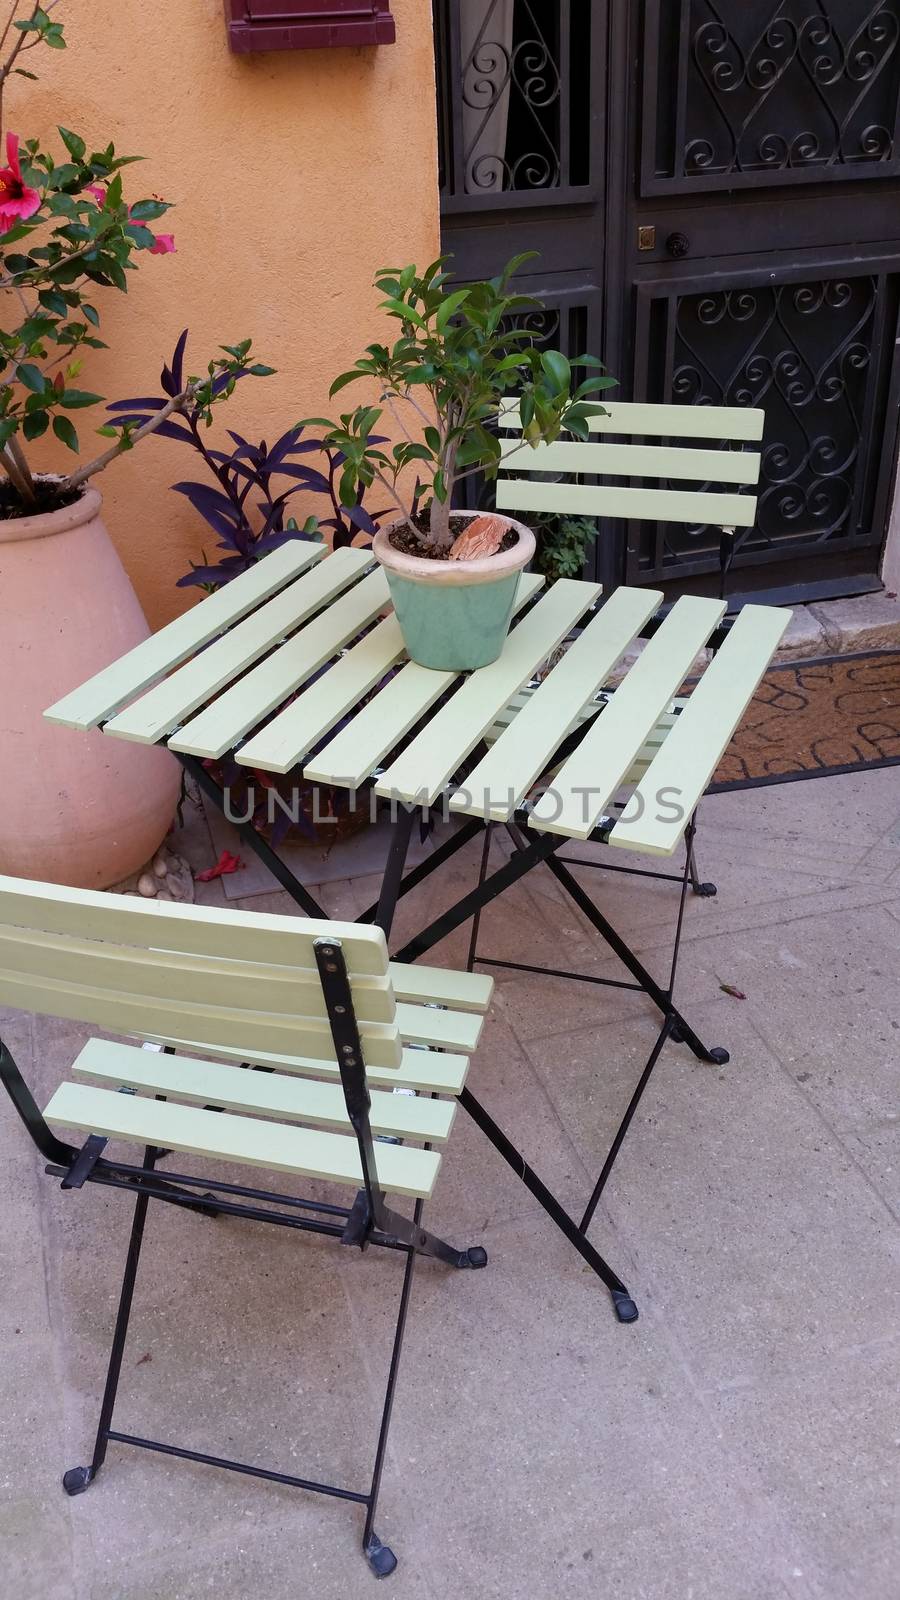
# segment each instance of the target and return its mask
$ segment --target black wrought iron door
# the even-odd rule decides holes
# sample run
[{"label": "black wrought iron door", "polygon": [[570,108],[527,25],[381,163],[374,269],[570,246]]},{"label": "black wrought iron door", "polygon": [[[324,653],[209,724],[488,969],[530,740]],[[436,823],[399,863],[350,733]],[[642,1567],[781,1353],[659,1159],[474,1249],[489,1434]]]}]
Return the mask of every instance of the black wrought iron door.
[{"label": "black wrought iron door", "polygon": [[[885,533],[896,446],[896,348],[900,251],[900,0],[645,0],[642,27],[633,4],[617,9],[618,47],[632,62],[630,93],[618,110],[635,163],[622,188],[621,295],[633,311],[619,355],[637,398],[763,407],[766,415],[757,523],[740,538],[735,575],[738,589],[809,597],[873,588]],[[632,582],[661,582],[671,590],[707,587],[716,568],[718,533],[711,529],[647,525],[629,534],[624,571]]]},{"label": "black wrought iron door", "polygon": [[[875,587],[892,483],[900,386],[896,354],[900,292],[900,0],[505,0],[435,0],[445,242],[465,277],[491,272],[520,248],[540,250],[540,268],[527,282],[551,307],[543,332],[570,350],[588,346],[618,375],[624,399],[763,406],[767,414],[757,525],[741,537],[734,577],[739,590],[811,598]],[[713,529],[636,525],[606,530],[597,547],[600,577],[700,590],[714,583],[719,534]]]},{"label": "black wrought iron door", "polygon": [[[492,274],[516,253],[532,249],[540,254],[533,271],[521,274],[521,288],[540,297],[548,311],[533,322],[536,335],[572,355],[588,350],[601,353],[605,344],[605,219],[607,200],[606,141],[609,13],[605,0],[434,0],[444,249],[453,254],[455,269],[464,279]],[[609,578],[619,563],[618,542],[606,541],[602,562]]]}]

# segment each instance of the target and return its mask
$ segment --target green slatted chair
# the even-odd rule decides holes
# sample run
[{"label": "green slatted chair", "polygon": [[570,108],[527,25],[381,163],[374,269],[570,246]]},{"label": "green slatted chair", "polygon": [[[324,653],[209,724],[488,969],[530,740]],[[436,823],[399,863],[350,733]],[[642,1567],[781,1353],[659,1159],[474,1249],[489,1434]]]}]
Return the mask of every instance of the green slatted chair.
[{"label": "green slatted chair", "polygon": [[[719,558],[722,598],[733,559],[737,529],[754,526],[758,497],[747,491],[759,482],[760,451],[745,448],[762,440],[766,415],[762,409],[613,402],[604,402],[607,415],[589,418],[590,440],[565,439],[532,447],[523,442],[519,407],[510,401],[499,411],[502,463],[496,486],[497,510],[717,526],[720,534]],[[629,787],[638,783],[683,709],[684,699],[676,699],[666,708],[624,780]],[[486,738],[493,743],[535,690],[528,684],[513,700]],[[594,717],[614,690],[603,690],[581,711],[568,733]],[[691,860],[691,883],[696,894],[715,895],[715,885],[701,881]],[[722,641],[724,629],[718,629],[709,643],[715,650]],[[543,779],[552,780],[558,761]],[[708,483],[729,487],[709,489]]]},{"label": "green slatted chair", "polygon": [[[723,585],[732,561],[737,527],[752,528],[756,518],[757,496],[739,491],[759,483],[760,452],[743,448],[762,439],[766,413],[758,408],[697,406],[611,402],[605,405],[606,414],[588,419],[590,434],[628,440],[625,444],[603,437],[587,440],[565,439],[532,447],[522,443],[520,411],[515,404],[504,405],[499,415],[502,461],[495,490],[498,510],[705,525],[720,529],[720,562]],[[668,442],[635,444],[635,437]],[[710,490],[709,484],[729,486]],[[608,480],[584,482],[584,478]]]},{"label": "green slatted chair", "polygon": [[[125,1038],[90,1038],[42,1114],[7,1048],[0,1042],[0,1076],[19,1116],[64,1191],[98,1183],[137,1197],[96,1441],[90,1465],[69,1470],[62,1481],[70,1496],[83,1492],[98,1474],[110,1442],[138,1446],[349,1499],[364,1506],[363,1552],[377,1577],[392,1571],[397,1561],[373,1527],[415,1255],[431,1256],[459,1269],[486,1265],[483,1248],[457,1249],[421,1229],[422,1209],[434,1186],[471,1054],[477,1043],[493,982],[483,976],[392,964],[380,928],[143,901],[0,876],[0,1004],[87,1023]],[[347,1246],[380,1245],[407,1255],[391,1361],[370,1486],[358,1493],[118,1431],[112,1419],[149,1199],[212,1215],[233,1214],[332,1236]],[[346,1205],[336,1205],[208,1177],[157,1170],[160,1160],[175,1151],[338,1184],[354,1192]],[[110,1138],[144,1146],[140,1160],[111,1160],[105,1149]],[[386,1192],[413,1198],[412,1218],[387,1206]],[[72,1144],[56,1130],[78,1130],[87,1138]]]}]

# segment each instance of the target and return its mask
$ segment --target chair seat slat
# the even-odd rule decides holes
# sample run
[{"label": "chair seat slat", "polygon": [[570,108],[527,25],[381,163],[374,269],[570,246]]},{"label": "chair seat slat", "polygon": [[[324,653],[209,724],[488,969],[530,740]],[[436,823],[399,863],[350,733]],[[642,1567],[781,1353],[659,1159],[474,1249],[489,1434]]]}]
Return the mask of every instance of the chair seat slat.
[{"label": "chair seat slat", "polygon": [[[379,568],[346,594],[336,599],[321,616],[310,622],[252,670],[217,697],[209,707],[187,723],[169,741],[170,748],[204,758],[216,758],[233,748],[248,730],[255,727],[377,617],[389,604],[388,586],[383,570]],[[336,552],[331,561],[344,554],[366,555],[356,550]]]},{"label": "chair seat slat", "polygon": [[[666,855],[674,850],[695,807],[710,780],[790,621],[791,610],[755,605],[740,612],[725,643],[705,671],[664,743],[638,786],[632,804],[641,814],[629,822],[628,808],[610,835],[610,844]],[[667,791],[677,795],[682,818],[671,815],[671,809],[653,805],[653,796]]]},{"label": "chair seat slat", "polygon": [[[469,1064],[469,1056],[438,1049],[411,1047],[403,1049],[399,1067],[381,1067],[369,1060],[366,1064],[366,1077],[371,1086],[415,1088],[429,1094],[458,1094],[465,1082]],[[340,1078],[336,1061],[263,1050],[255,1046],[237,1048],[233,1046],[190,1040],[171,1035],[146,1033],[140,1036],[157,1043],[170,1045],[182,1052],[214,1055],[227,1061],[250,1062],[282,1071],[317,1077],[331,1081]]]},{"label": "chair seat slat", "polygon": [[[46,1119],[52,1124],[209,1157],[253,1165],[358,1187],[363,1179],[357,1139],[338,1134],[122,1094],[68,1081],[58,1088],[45,1110]],[[420,1198],[430,1197],[440,1164],[439,1153],[408,1146],[378,1145],[378,1176],[384,1190]]]},{"label": "chair seat slat", "polygon": [[334,553],[208,647],[108,722],[105,732],[141,743],[154,743],[172,730],[198,707],[309,618],[355,580],[372,560],[368,552],[346,549]]},{"label": "chair seat slat", "polygon": [[477,973],[430,967],[424,965],[390,962],[389,975],[397,1000],[424,1004],[433,1003],[464,1011],[485,1012],[489,1006],[495,982],[490,976]]},{"label": "chair seat slat", "polygon": [[44,713],[48,720],[78,729],[94,728],[118,711],[122,706],[265,601],[322,558],[325,551],[321,544],[297,540],[280,548],[176,619],[61,699]]},{"label": "chair seat slat", "polygon": [[[71,1067],[75,1076],[101,1079],[196,1104],[218,1106],[300,1122],[349,1130],[351,1125],[341,1084],[313,1081],[293,1075],[254,1071],[211,1061],[154,1052],[104,1039],[91,1039]],[[442,1144],[448,1139],[454,1119],[455,1103],[420,1096],[402,1095],[372,1090],[370,1120],[374,1132]]]},{"label": "chair seat slat", "polygon": [[432,803],[493,722],[498,713],[568,633],[601,591],[599,585],[561,578],[512,632],[498,660],[472,673],[458,690],[388,769],[376,786],[376,792],[385,797]]},{"label": "chair seat slat", "polygon": [[509,820],[521,800],[546,767],[574,719],[599,688],[638,632],[664,599],[659,591],[618,588],[515,716],[465,782],[464,788],[450,799],[453,811],[497,821]]},{"label": "chair seat slat", "polygon": [[538,800],[530,819],[530,827],[582,839],[587,838],[623,780],[646,739],[687,676],[693,662],[724,613],[726,602],[682,595],[594,722],[555,778],[553,788]]},{"label": "chair seat slat", "polygon": [[[471,1054],[475,1050],[483,1028],[483,1018],[479,1013],[456,1011],[426,1004],[418,1005],[400,1002],[396,1008],[396,1019],[401,1037],[404,1041]],[[364,1043],[367,1061],[368,1052]]]},{"label": "chair seat slat", "polygon": [[[370,777],[380,762],[402,739],[456,680],[459,674],[425,668],[409,662],[396,675],[304,768],[305,777],[353,789]],[[520,611],[544,585],[543,576],[523,573],[517,590],[513,613]]]},{"label": "chair seat slat", "polygon": [[283,774],[288,772],[345,715],[355,709],[359,702],[403,654],[403,640],[398,621],[392,613],[363,639],[239,750],[236,757],[239,763]]}]

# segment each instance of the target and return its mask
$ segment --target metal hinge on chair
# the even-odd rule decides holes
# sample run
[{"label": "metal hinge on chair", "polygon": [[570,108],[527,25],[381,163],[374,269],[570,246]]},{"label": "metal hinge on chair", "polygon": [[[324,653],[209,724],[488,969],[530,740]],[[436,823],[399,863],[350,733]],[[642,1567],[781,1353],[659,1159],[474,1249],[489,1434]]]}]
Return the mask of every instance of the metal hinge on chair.
[{"label": "metal hinge on chair", "polygon": [[360,1189],[357,1194],[348,1214],[345,1226],[339,1242],[346,1246],[354,1246],[366,1250],[373,1227],[370,1207],[365,1189]]},{"label": "metal hinge on chair", "polygon": [[61,1189],[80,1189],[89,1178],[108,1142],[107,1138],[96,1135],[90,1135],[76,1157],[61,1183]]}]

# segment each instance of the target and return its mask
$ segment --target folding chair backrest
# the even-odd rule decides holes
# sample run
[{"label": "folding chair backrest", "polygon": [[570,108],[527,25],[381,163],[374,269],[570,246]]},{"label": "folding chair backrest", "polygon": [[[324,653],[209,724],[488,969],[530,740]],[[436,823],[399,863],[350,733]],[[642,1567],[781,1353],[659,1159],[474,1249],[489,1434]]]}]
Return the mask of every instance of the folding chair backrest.
[{"label": "folding chair backrest", "polygon": [[[499,416],[503,461],[496,487],[496,505],[501,510],[677,522],[726,528],[751,527],[756,519],[756,495],[701,487],[705,485],[755,485],[759,479],[760,453],[733,447],[762,439],[765,415],[761,409],[643,404],[608,402],[607,415],[590,418],[590,433],[626,439],[689,440],[690,445],[564,439],[532,448],[523,442],[518,405],[504,405]],[[585,484],[584,477],[623,481]],[[569,481],[548,481],[540,473]]]},{"label": "folding chair backrest", "polygon": [[389,974],[386,944],[382,930],[353,924],[154,902],[0,876],[0,1003],[91,1024],[109,1031],[334,1061],[335,1049],[315,956],[316,940],[339,940],[350,979],[353,1004],[365,1061],[373,1067],[399,1067],[402,1057],[395,998]]}]

